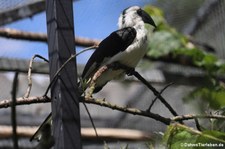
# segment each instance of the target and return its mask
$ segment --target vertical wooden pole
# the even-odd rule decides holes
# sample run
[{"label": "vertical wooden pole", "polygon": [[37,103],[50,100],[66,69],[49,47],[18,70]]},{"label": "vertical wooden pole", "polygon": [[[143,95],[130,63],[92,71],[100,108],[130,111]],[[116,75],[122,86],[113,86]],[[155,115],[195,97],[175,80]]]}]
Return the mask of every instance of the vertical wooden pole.
[{"label": "vertical wooden pole", "polygon": [[[80,119],[79,106],[79,96],[77,88],[77,73],[76,60],[75,60],[68,63],[62,71],[60,72],[59,77],[52,87],[51,90],[52,105],[53,127],[53,135],[55,143],[54,148],[57,149],[80,149],[81,147]],[[49,66],[50,64],[50,80],[52,80],[55,73],[66,60],[73,54],[75,54],[74,34],[73,13],[73,9],[72,0],[47,0],[46,3],[47,28],[48,36]]]},{"label": "vertical wooden pole", "polygon": [[13,141],[13,148],[15,149],[19,149],[18,142],[17,131],[17,127],[16,112],[16,99],[18,84],[18,77],[19,73],[17,72],[16,71],[13,81],[12,90],[11,94],[12,92],[12,98],[11,113],[12,127],[13,137],[12,135]]}]

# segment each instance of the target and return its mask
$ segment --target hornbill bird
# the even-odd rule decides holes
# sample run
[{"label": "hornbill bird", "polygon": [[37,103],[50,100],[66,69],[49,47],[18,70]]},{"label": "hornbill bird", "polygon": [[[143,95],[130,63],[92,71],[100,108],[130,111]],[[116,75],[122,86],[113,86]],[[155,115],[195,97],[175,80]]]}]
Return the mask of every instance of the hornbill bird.
[{"label": "hornbill bird", "polygon": [[[128,8],[123,11],[119,18],[118,27],[119,25],[119,30],[115,31],[112,33],[100,43],[98,47],[92,55],[88,61],[85,67],[82,75],[82,79],[87,80],[91,79],[97,70],[102,66],[110,64],[117,62],[126,66],[130,68],[135,68],[139,61],[145,54],[148,48],[148,32],[154,29],[156,26],[152,18],[143,10],[137,6],[133,6]],[[110,81],[114,79],[122,77],[125,73],[125,70],[121,69],[113,70],[115,69],[108,69],[106,72],[102,73],[100,77],[97,79],[94,92],[95,93],[99,91]],[[150,28],[146,29],[145,24],[151,25],[151,30]]]},{"label": "hornbill bird", "polygon": [[[138,6],[131,6],[133,7],[126,8],[121,14],[118,22],[119,30],[113,32],[100,43],[98,47],[93,53],[87,63],[83,71],[82,76],[82,80],[90,80],[99,68],[103,66],[111,64],[117,62],[130,68],[135,68],[138,63],[146,53],[148,48],[148,42],[150,33],[156,28],[156,26],[152,18],[142,9]],[[94,92],[95,93],[99,91],[110,81],[114,79],[120,78],[120,77],[125,75],[126,71],[123,69],[107,69],[96,81]],[[41,130],[48,124],[51,123],[51,113],[30,140],[36,139],[42,141],[41,136],[47,136],[43,134],[45,129]],[[46,127],[50,129],[52,128]]]}]

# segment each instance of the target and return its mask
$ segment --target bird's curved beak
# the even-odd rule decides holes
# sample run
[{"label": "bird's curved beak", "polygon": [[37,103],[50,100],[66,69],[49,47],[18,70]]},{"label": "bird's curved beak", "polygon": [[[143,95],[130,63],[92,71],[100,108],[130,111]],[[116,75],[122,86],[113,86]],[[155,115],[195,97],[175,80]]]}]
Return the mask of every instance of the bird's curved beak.
[{"label": "bird's curved beak", "polygon": [[143,10],[142,9],[141,15],[142,19],[144,22],[145,23],[149,24],[155,27],[156,29],[157,25],[156,27],[155,23],[149,14]]}]

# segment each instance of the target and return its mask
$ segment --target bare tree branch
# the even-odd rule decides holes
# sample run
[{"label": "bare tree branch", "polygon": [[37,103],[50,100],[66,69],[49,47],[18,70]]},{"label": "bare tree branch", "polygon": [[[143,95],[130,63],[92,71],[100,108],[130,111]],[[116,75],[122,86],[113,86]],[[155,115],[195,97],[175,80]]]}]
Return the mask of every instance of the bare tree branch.
[{"label": "bare tree branch", "polygon": [[[152,102],[147,110],[148,111],[150,111],[152,107],[158,98],[158,96],[156,96]],[[159,93],[160,96],[167,88],[173,84],[174,83],[170,83],[164,87]]]},{"label": "bare tree branch", "polygon": [[[107,70],[109,69],[113,69],[117,70],[118,69],[122,69],[129,75],[133,75],[144,84],[153,92],[156,97],[160,99],[160,100],[169,110],[174,116],[178,116],[178,114],[176,112],[169,104],[161,95],[161,93],[160,93],[150,84],[136,71],[132,68],[131,68],[119,63],[120,62],[114,62],[114,63],[107,65],[105,65],[98,69],[96,73],[95,73],[91,79],[89,87],[90,89],[88,93],[85,97],[87,99],[92,98],[93,91],[95,90],[95,87],[97,79]],[[150,112],[149,108],[147,111],[150,113]]]},{"label": "bare tree branch", "polygon": [[177,116],[170,119],[173,121],[179,121],[184,120],[199,119],[206,119],[210,118],[215,119],[224,119],[225,121],[225,116],[223,115],[210,115],[212,114],[208,115],[198,115],[192,114],[189,114],[185,115]]},{"label": "bare tree branch", "polygon": [[[178,116],[170,118],[166,118],[161,116],[160,115],[134,108],[131,108],[120,106],[113,104],[110,103],[105,100],[101,99],[94,99],[96,98],[88,99],[82,97],[82,99],[81,100],[86,103],[91,104],[100,105],[98,106],[106,107],[111,109],[120,111],[132,114],[151,118],[161,122],[167,125],[168,125],[172,122],[188,120],[191,120],[196,118],[201,119],[206,119],[210,118],[217,119],[224,119],[225,121],[225,116],[221,115],[199,115],[191,114]],[[50,102],[51,101],[49,97],[47,96],[37,97],[33,97],[24,98],[24,97],[17,98],[16,103],[16,105],[22,105],[42,103]],[[2,99],[0,103],[0,108],[7,108],[11,106],[12,102],[12,100],[10,99]]]},{"label": "bare tree branch", "polygon": [[[115,70],[122,69],[126,72],[128,76],[132,75],[134,76],[150,89],[154,94],[168,109],[174,116],[178,116],[177,112],[173,109],[169,103],[161,96],[161,93],[160,93],[146,80],[133,68],[131,68],[118,62],[114,62],[114,63],[103,66],[96,72],[92,78],[90,85],[90,92],[89,92],[87,97],[91,97],[93,92],[95,88],[95,83],[98,78],[108,69],[113,69]],[[148,109],[147,111],[149,111]]]},{"label": "bare tree branch", "polygon": [[[1,28],[0,31],[0,36],[2,37],[15,39],[26,40],[32,41],[47,42],[47,34],[41,33],[37,33],[21,31],[13,29],[7,28]],[[79,37],[76,36],[75,42],[76,44],[76,46],[82,46],[87,47],[97,45],[101,42],[98,40],[91,39]]]},{"label": "bare tree branch", "polygon": [[105,107],[107,107],[113,110],[117,110],[123,112],[129,113],[134,115],[138,115],[151,118],[157,121],[159,121],[165,124],[165,125],[169,125],[171,121],[169,118],[166,118],[159,115],[151,112],[147,112],[139,109],[134,108],[130,108],[116,105],[117,104],[112,104],[108,102],[105,100],[100,99],[96,99],[92,98],[93,99],[87,98],[86,98],[82,100],[86,103],[88,103],[93,104]]},{"label": "bare tree branch", "polygon": [[25,98],[29,97],[31,91],[32,85],[32,81],[31,76],[32,66],[35,58],[39,58],[45,61],[46,62],[48,62],[48,60],[43,57],[39,55],[34,55],[30,61],[29,65],[28,74],[28,87],[26,92],[24,96]]},{"label": "bare tree branch", "polygon": [[82,53],[89,50],[97,48],[99,46],[90,46],[92,47],[88,47],[81,51],[75,54],[70,56],[70,58],[66,60],[66,61],[57,71],[54,75],[53,79],[52,80],[48,86],[44,94],[44,96],[46,96],[50,88],[57,78],[59,74],[67,64],[77,56]]},{"label": "bare tree branch", "polygon": [[[157,114],[152,113],[133,108],[124,107],[112,104],[104,100],[100,99],[88,98],[89,99],[83,98],[82,97],[81,101],[86,103],[98,105],[105,107],[111,108],[111,109],[120,111],[136,115],[138,115],[152,118],[163,123],[167,125],[169,125],[171,120],[169,118],[165,118]],[[18,105],[22,105],[38,103],[44,103],[49,102],[51,101],[49,97],[47,96],[44,96],[40,97],[30,97],[26,98],[22,97],[21,98],[17,98],[17,100],[16,104]],[[0,102],[0,108],[6,108],[11,106],[12,102],[13,101],[5,99]]]},{"label": "bare tree branch", "polygon": [[[26,98],[22,97],[16,99],[16,105],[27,105],[37,103],[44,103],[49,102],[51,101],[49,97],[45,96],[38,97],[36,96],[32,96],[34,97],[30,97]],[[0,108],[7,108],[11,106],[12,104],[12,100],[10,99],[2,99],[0,102]]]}]

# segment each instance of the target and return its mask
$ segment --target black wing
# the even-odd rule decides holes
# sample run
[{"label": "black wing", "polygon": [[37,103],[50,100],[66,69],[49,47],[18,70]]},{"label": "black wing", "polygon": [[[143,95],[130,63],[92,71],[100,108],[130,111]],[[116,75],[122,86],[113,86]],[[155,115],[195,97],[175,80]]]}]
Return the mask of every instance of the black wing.
[{"label": "black wing", "polygon": [[131,27],[127,27],[116,31],[112,33],[99,44],[99,46],[94,52],[89,59],[83,71],[82,77],[83,79],[89,77],[100,67],[102,63],[105,59],[110,58],[122,51],[126,50],[127,47],[132,43],[136,36],[136,31],[135,29]]}]

